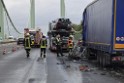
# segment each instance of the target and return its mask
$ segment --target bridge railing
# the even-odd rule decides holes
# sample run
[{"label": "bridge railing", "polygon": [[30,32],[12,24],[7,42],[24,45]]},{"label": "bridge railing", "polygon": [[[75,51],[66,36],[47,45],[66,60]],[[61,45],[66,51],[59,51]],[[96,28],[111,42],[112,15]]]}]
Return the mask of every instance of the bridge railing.
[{"label": "bridge railing", "polygon": [[18,42],[15,40],[2,40],[4,41],[0,41],[0,45],[1,44],[13,43]]}]

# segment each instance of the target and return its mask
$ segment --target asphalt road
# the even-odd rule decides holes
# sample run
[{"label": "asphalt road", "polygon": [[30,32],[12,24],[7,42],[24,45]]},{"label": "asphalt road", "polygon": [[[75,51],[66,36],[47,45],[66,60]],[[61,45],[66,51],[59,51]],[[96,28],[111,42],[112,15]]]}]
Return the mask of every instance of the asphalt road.
[{"label": "asphalt road", "polygon": [[39,56],[39,49],[33,49],[31,52],[31,56],[28,60],[26,57],[26,54],[24,49],[20,49],[22,50],[19,50],[15,52],[4,57],[0,58],[0,83],[41,83],[39,82],[43,83],[47,83],[45,82],[46,80],[46,68],[45,70],[46,66],[46,60],[44,60],[40,61]]},{"label": "asphalt road", "polygon": [[56,58],[56,54],[54,53],[47,52],[51,54],[48,54],[47,60],[48,72],[47,83],[82,83],[82,76],[80,71],[78,69],[76,64],[76,68],[75,66],[72,66],[72,68],[66,68],[68,67],[65,67],[69,65],[65,63],[66,64],[63,64],[62,59],[62,57],[58,58]]},{"label": "asphalt road", "polygon": [[82,72],[82,75],[83,79],[82,77],[83,83],[124,83],[124,81],[118,78],[119,77],[114,77],[114,75],[109,73],[111,72],[109,70],[108,72],[105,68],[103,69],[102,67],[102,69],[98,67],[97,67],[91,63],[87,62],[84,61],[83,64],[88,66],[89,70],[90,71]]},{"label": "asphalt road", "polygon": [[[0,60],[0,83],[124,83],[117,79],[116,79],[110,76],[109,74],[105,75],[101,75],[102,71],[98,70],[97,69],[91,72],[83,72],[79,70],[79,65],[83,63],[81,63],[74,61],[72,62],[67,60],[65,64],[61,64],[63,63],[59,60],[62,60],[62,58],[57,58],[55,53],[51,53],[51,52],[47,50],[47,58],[45,59],[40,58],[40,50],[38,49],[32,49],[30,55],[31,53],[30,58],[26,58],[26,54],[24,49],[20,49],[12,53],[6,54],[6,56],[1,57]],[[93,68],[93,66],[90,66],[90,65],[91,64],[83,62],[86,64],[91,68]],[[69,66],[71,67],[66,67]]]}]

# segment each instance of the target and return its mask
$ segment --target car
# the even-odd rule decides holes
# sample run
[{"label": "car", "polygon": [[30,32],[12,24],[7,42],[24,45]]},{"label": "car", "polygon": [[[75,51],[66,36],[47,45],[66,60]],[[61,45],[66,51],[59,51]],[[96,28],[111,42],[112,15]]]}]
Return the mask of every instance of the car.
[{"label": "car", "polygon": [[21,45],[20,44],[24,45],[24,38],[18,38],[17,43],[17,45]]},{"label": "car", "polygon": [[15,41],[13,36],[9,36],[8,39],[8,41]]}]

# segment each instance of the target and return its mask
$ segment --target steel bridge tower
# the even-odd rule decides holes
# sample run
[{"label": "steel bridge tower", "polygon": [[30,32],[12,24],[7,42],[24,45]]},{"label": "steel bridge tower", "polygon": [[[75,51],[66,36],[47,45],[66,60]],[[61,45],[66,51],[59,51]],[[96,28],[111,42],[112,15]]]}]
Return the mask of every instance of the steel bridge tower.
[{"label": "steel bridge tower", "polygon": [[61,18],[65,18],[65,4],[64,0],[61,0],[60,5],[61,14]]},{"label": "steel bridge tower", "polygon": [[4,36],[4,10],[1,0],[0,1],[0,38],[1,36],[4,40],[5,37]]},{"label": "steel bridge tower", "polygon": [[30,0],[31,7],[30,10],[30,28],[35,28],[35,0]]}]

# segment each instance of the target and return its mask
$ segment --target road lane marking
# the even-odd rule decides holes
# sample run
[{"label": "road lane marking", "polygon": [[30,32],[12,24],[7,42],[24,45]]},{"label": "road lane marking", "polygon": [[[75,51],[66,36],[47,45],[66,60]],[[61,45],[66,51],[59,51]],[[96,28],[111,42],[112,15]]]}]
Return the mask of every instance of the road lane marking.
[{"label": "road lane marking", "polygon": [[32,68],[37,58],[37,55],[35,58],[30,64],[27,69],[23,79],[22,79],[20,83],[28,83],[29,79],[28,79],[32,71]]},{"label": "road lane marking", "polygon": [[11,53],[11,51],[7,52],[10,53]]},{"label": "road lane marking", "polygon": [[[32,61],[32,63],[30,63],[28,68],[27,71],[26,71],[27,73],[24,76],[22,80],[20,83],[35,83],[36,82],[36,83],[47,83],[47,61],[46,61],[46,58],[43,59],[39,59],[40,52],[39,54],[37,54],[35,58],[34,61]],[[39,68],[41,66],[41,68],[43,68],[43,73],[42,73],[44,77],[42,79],[41,78],[39,79],[39,77],[37,78],[37,73],[36,73],[36,70],[39,70]],[[36,76],[34,76],[34,73]],[[39,76],[42,77],[42,75]],[[37,51],[36,53],[38,53]],[[37,61],[39,59],[39,61]],[[32,80],[32,79],[34,79]],[[42,61],[41,60],[42,60]],[[41,62],[40,62],[41,61]]]}]

